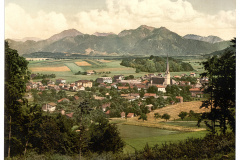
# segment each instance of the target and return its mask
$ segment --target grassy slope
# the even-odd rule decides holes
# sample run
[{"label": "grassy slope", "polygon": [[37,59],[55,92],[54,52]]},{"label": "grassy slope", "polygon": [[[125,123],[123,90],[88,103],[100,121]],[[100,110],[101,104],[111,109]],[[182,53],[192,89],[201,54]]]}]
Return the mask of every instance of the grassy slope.
[{"label": "grassy slope", "polygon": [[156,128],[152,128],[140,126],[124,125],[118,125],[119,130],[122,137],[126,144],[124,148],[124,153],[133,153],[136,151],[134,150],[139,150],[143,149],[147,142],[151,147],[157,144],[160,145],[171,142],[172,143],[177,143],[182,140],[184,140],[191,137],[196,138],[203,137],[206,135],[207,131],[189,132],[185,132],[168,130],[164,130]]}]

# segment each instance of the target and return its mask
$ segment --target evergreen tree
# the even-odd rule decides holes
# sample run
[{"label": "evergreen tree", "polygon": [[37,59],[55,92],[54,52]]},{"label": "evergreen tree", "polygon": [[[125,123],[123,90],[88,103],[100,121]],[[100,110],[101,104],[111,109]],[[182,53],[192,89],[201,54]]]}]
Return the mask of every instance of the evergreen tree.
[{"label": "evergreen tree", "polygon": [[6,43],[5,41],[5,78],[4,82],[5,86],[5,91],[4,106],[5,110],[4,114],[5,124],[5,143],[5,156],[9,157],[14,154],[21,153],[24,149],[23,145],[21,141],[22,125],[23,118],[22,113],[22,103],[20,103],[24,100],[21,100],[26,90],[26,84],[29,79],[30,75],[30,72],[28,72],[28,66],[27,68],[28,62],[23,57],[19,56],[17,51],[10,48],[7,41]]},{"label": "evergreen tree", "polygon": [[203,77],[209,77],[209,83],[205,85],[205,92],[209,94],[210,98],[206,101],[203,102],[202,107],[206,107],[211,109],[211,111],[202,115],[202,119],[199,122],[204,119],[209,119],[213,123],[209,124],[205,120],[206,125],[210,128],[213,133],[215,133],[215,122],[219,122],[221,131],[225,134],[227,129],[227,125],[229,124],[233,132],[235,132],[235,111],[236,79],[236,38],[231,42],[233,42],[233,47],[231,47],[224,52],[222,56],[218,57],[214,56],[210,58],[205,62],[203,64],[206,71],[200,75]]}]

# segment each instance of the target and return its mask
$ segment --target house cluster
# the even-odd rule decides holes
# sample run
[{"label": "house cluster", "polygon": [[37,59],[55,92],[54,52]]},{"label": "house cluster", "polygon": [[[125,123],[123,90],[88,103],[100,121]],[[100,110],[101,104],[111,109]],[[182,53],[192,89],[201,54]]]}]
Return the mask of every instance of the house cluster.
[{"label": "house cluster", "polygon": [[92,82],[88,80],[81,80],[77,81],[74,83],[67,84],[65,79],[56,79],[56,82],[50,81],[52,80],[44,79],[47,80],[47,85],[45,85],[41,82],[36,82],[30,81],[27,83],[26,90],[29,91],[32,89],[36,89],[40,91],[54,89],[59,91],[60,90],[77,91],[85,90],[86,87],[92,87]]}]

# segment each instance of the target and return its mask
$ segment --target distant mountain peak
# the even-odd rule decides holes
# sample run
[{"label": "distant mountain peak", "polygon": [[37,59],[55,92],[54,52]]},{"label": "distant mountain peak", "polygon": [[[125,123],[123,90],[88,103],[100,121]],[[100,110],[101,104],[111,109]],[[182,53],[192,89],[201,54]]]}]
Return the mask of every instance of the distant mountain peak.
[{"label": "distant mountain peak", "polygon": [[69,30],[65,30],[61,32],[50,37],[48,40],[55,41],[59,40],[66,37],[71,37],[69,36],[73,37],[78,35],[82,35],[84,34],[75,29],[67,29]]},{"label": "distant mountain peak", "polygon": [[186,39],[191,39],[196,40],[203,41],[211,43],[215,43],[225,41],[219,37],[211,35],[210,35],[206,37],[193,34],[188,34],[183,37]]},{"label": "distant mountain peak", "polygon": [[151,31],[155,29],[155,28],[150,26],[144,25],[140,25],[142,26],[138,27],[138,29],[147,29]]},{"label": "distant mountain peak", "polygon": [[42,39],[35,37],[24,37],[26,38],[18,39],[14,39],[12,40],[24,42],[29,40],[32,41],[37,41],[35,42],[42,40]]}]

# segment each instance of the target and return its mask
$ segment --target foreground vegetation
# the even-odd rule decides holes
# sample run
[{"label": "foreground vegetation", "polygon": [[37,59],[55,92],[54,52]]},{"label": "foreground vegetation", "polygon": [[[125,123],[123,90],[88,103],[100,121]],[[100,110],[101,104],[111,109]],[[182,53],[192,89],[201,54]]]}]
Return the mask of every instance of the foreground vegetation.
[{"label": "foreground vegetation", "polygon": [[[164,144],[161,146],[156,144],[154,147],[150,147],[148,142],[143,149],[132,154],[114,154],[111,152],[105,152],[101,154],[97,154],[91,153],[86,157],[81,157],[85,160],[91,159],[96,160],[100,159],[107,160],[124,160],[149,159],[154,160],[161,159],[165,160],[172,159],[235,159],[235,139],[234,134],[230,133],[223,135],[208,135],[203,138],[191,138],[181,141],[178,144],[174,143]],[[44,159],[61,160],[72,160],[77,159],[77,156],[70,156],[58,154],[49,154],[39,155],[34,152],[29,152],[26,157],[27,160],[34,159],[39,159],[46,160]],[[24,159],[20,156],[12,158],[15,159]]]}]

